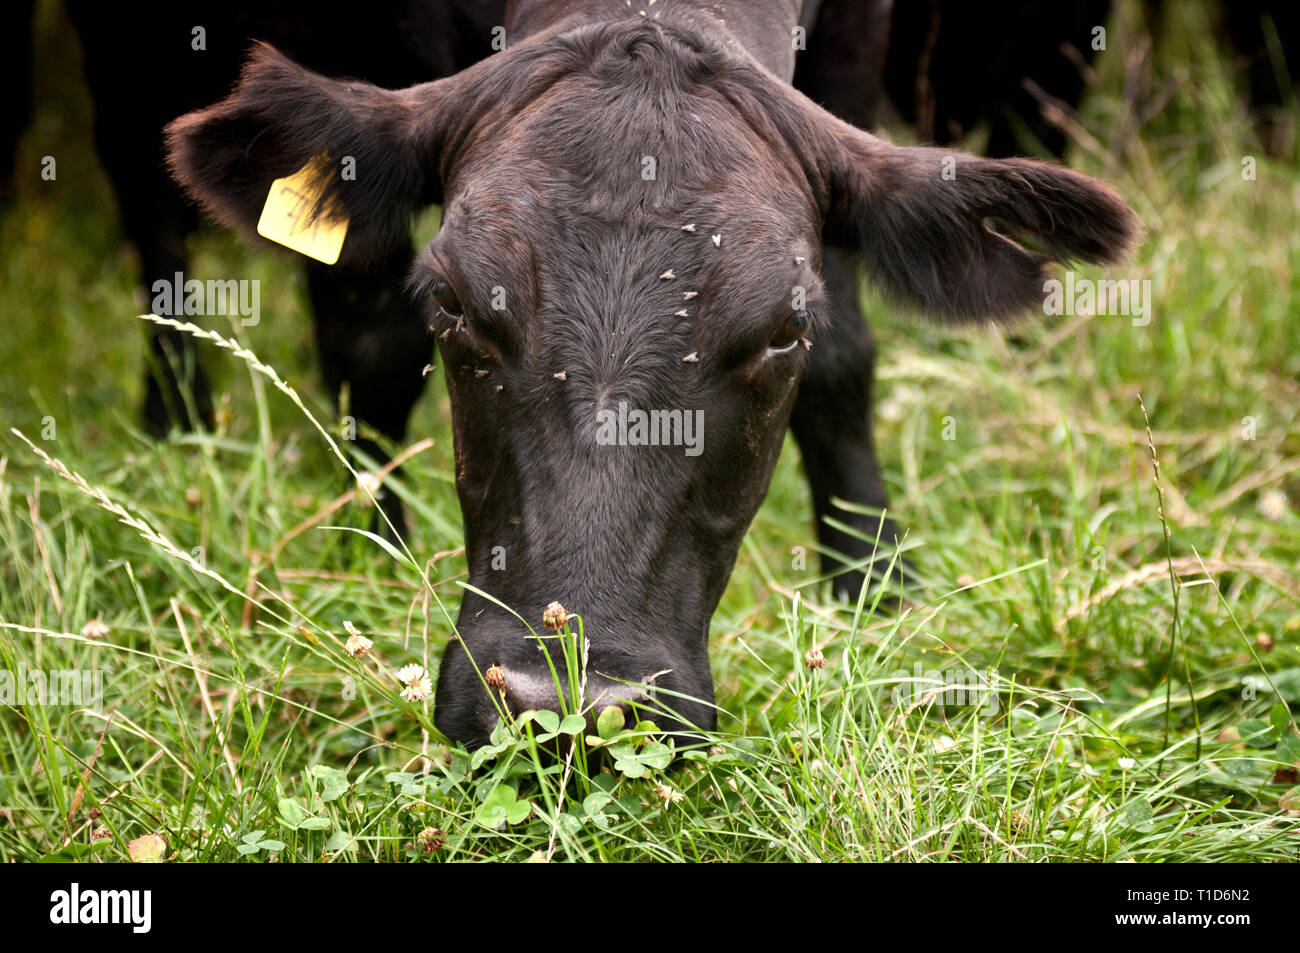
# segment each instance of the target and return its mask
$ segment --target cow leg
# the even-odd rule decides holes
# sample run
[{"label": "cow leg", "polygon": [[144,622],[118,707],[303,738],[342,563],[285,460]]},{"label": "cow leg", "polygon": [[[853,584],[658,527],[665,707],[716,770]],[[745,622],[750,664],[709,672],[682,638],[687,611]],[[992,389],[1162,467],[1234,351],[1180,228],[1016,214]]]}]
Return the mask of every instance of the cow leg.
[{"label": "cow leg", "polygon": [[[888,504],[873,444],[872,404],[875,352],[873,336],[857,304],[857,260],[843,251],[828,247],[824,251],[822,275],[830,303],[831,320],[819,328],[791,418],[791,428],[801,450],[805,472],[811,487],[819,540],[824,548],[844,554],[851,562],[888,552],[902,536],[891,519],[852,513],[834,506],[832,497],[883,510]],[[839,560],[826,554],[822,559],[823,572],[836,574],[833,585],[836,595],[856,599],[867,577],[861,569],[846,570]],[[861,539],[825,523],[827,515],[853,528],[867,538]],[[882,577],[889,562],[886,554],[873,574]],[[897,575],[905,575],[903,567],[897,567]]]},{"label": "cow leg", "polygon": [[[361,435],[367,426],[397,444],[404,440],[410,411],[424,388],[424,369],[432,361],[433,343],[423,316],[404,288],[413,253],[405,248],[366,268],[344,268],[310,264],[308,276],[324,382],[337,400],[345,383],[349,391],[348,414],[357,420],[357,447],[380,464],[390,459],[377,443]],[[405,521],[399,498],[387,492],[378,503],[399,534],[405,534]],[[384,520],[377,520],[377,529],[386,535],[390,532]]]},{"label": "cow leg", "polygon": [[[162,127],[187,107],[184,82],[160,82],[159,77],[183,75],[171,52],[165,61],[122,46],[107,39],[118,36],[114,23],[121,14],[109,4],[73,3],[67,7],[81,38],[86,78],[95,113],[94,135],[97,152],[118,200],[123,231],[140,252],[141,278],[149,302],[157,296],[156,282],[164,282],[169,290],[186,267],[186,237],[197,225],[197,214],[167,175]],[[150,325],[150,346],[145,376],[144,427],[155,436],[162,437],[173,427],[211,426],[211,396],[192,336],[175,330]],[[130,318],[114,317],[119,325]]]},{"label": "cow leg", "polygon": [[[213,421],[210,385],[200,362],[194,338],[187,333],[159,326],[150,326],[149,351],[145,373],[145,396],[142,415],[146,431],[160,439],[174,426],[189,430],[199,427],[211,428]],[[185,237],[196,223],[184,208],[177,208],[175,218],[156,205],[158,221],[124,222],[125,230],[140,251],[143,278],[147,295],[152,301],[156,281],[165,281],[169,289],[186,268]],[[124,215],[129,192],[119,187],[118,194],[123,197],[124,219],[136,217]],[[179,204],[175,197],[160,197],[160,201]]]},{"label": "cow leg", "polygon": [[[101,125],[99,151],[120,202],[123,230],[139,251],[142,279],[148,300],[153,302],[160,281],[170,290],[186,269],[186,236],[197,226],[197,216],[165,178],[159,153],[156,168],[144,163],[137,165],[126,156],[122,143],[111,141],[111,125]],[[186,430],[212,426],[212,403],[209,383],[200,362],[195,340],[188,333],[150,324],[143,411],[144,428],[155,437],[164,437],[173,426]],[[143,136],[130,141],[143,144],[149,140]]]},{"label": "cow leg", "polygon": [[[111,149],[121,151],[121,144],[101,143],[100,151],[121,206],[123,230],[139,251],[142,280],[148,301],[154,300],[160,280],[170,289],[186,268],[185,236],[197,225],[196,217],[159,171],[131,167],[121,156],[110,156]],[[142,419],[147,431],[160,439],[175,425],[185,430],[212,426],[212,405],[209,385],[193,337],[186,333],[158,326],[150,326]]]}]

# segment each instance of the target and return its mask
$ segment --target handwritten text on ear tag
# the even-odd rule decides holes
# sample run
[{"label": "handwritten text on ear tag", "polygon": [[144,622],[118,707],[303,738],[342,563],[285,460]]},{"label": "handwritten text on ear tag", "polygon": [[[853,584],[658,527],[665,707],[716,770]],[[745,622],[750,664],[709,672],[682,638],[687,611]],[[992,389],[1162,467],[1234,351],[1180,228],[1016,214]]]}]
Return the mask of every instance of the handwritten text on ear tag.
[{"label": "handwritten text on ear tag", "polygon": [[313,157],[302,169],[290,176],[273,181],[257,227],[259,235],[329,265],[337,263],[345,239],[349,222],[337,203],[312,220],[310,214],[317,204],[324,187],[330,180],[324,167],[331,161],[327,156],[320,154]]}]

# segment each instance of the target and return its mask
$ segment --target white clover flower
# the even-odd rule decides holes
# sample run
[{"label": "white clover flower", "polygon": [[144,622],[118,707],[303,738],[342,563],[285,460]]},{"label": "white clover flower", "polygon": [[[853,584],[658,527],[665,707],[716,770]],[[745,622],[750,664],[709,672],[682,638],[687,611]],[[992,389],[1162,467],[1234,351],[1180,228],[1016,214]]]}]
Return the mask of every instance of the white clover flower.
[{"label": "white clover flower", "polygon": [[1282,490],[1270,489],[1260,494],[1257,503],[1258,510],[1263,517],[1271,521],[1278,521],[1285,517],[1287,510],[1287,496]]},{"label": "white clover flower", "polygon": [[407,700],[413,702],[424,700],[432,695],[432,684],[428,673],[424,666],[419,664],[408,664],[397,672],[397,678],[404,686],[401,692],[402,697]]},{"label": "white clover flower", "polygon": [[356,501],[359,506],[363,508],[370,506],[373,500],[378,500],[382,494],[382,476],[374,471],[362,471],[357,474],[357,484]]},{"label": "white clover flower", "polygon": [[409,701],[414,702],[425,700],[431,696],[433,690],[430,678],[426,677],[408,683],[401,693],[402,697]]},{"label": "white clover flower", "polygon": [[1136,760],[1131,758],[1119,758],[1117,761],[1118,766],[1125,771],[1133,769],[1136,765]]},{"label": "white clover flower", "polygon": [[154,863],[163,862],[167,847],[167,841],[158,833],[148,833],[130,841],[127,846],[129,858],[134,863]]},{"label": "white clover flower", "polygon": [[95,639],[104,639],[110,632],[109,627],[99,618],[94,618],[86,623],[81,631],[81,635],[86,638]]},{"label": "white clover flower", "polygon": [[666,803],[680,803],[684,798],[684,794],[681,792],[664,783],[660,783],[655,787],[655,795]]}]

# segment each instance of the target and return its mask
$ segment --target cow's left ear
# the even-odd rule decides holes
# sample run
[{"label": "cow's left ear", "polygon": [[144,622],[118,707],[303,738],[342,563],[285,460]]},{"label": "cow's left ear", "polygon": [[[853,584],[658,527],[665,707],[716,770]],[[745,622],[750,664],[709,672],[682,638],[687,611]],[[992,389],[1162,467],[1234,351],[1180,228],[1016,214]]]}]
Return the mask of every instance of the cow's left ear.
[{"label": "cow's left ear", "polygon": [[398,91],[385,90],[364,82],[329,79],[297,65],[270,46],[258,44],[244,68],[239,83],[229,97],[213,106],[179,117],[166,128],[168,159],[173,176],[221,223],[252,237],[273,181],[297,173],[319,155],[330,160],[316,168],[307,191],[317,196],[315,214],[340,206],[350,220],[342,258],[352,263],[379,257],[408,242],[411,212],[437,200],[437,157],[445,131],[443,119],[454,96],[458,76]]},{"label": "cow's left ear", "polygon": [[1029,159],[986,159],[944,149],[896,146],[849,126],[837,130],[838,149],[832,150],[825,232],[830,242],[860,249],[870,273],[897,300],[934,316],[959,321],[994,320],[1042,308],[1051,263],[1077,260],[1100,265],[1122,260],[1139,234],[1138,220],[1127,204],[1105,184],[1060,166]]},{"label": "cow's left ear", "polygon": [[954,321],[996,320],[1042,308],[1051,263],[1075,260],[1104,265],[1124,258],[1140,233],[1139,221],[1124,200],[1103,183],[1054,164],[1026,159],[986,159],[946,149],[897,146],[841,121],[792,90],[787,90],[773,117],[799,150],[824,214],[824,237],[828,244],[861,250],[869,275],[897,302],[933,316]]}]

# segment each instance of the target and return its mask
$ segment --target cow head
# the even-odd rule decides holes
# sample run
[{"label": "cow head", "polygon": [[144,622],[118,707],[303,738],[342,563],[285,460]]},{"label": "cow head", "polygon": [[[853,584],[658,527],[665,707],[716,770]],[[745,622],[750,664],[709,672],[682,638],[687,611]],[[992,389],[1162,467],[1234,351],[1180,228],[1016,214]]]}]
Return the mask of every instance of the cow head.
[{"label": "cow head", "polygon": [[[410,286],[426,300],[449,386],[471,584],[535,621],[552,599],[583,614],[590,646],[586,700],[600,704],[650,699],[702,728],[714,724],[706,632],[748,526],[766,490],[821,315],[818,271],[824,242],[858,249],[877,284],[905,305],[942,317],[971,321],[1014,314],[1041,302],[1046,267],[1055,260],[1109,261],[1124,252],[1136,228],[1128,207],[1101,184],[1062,168],[1027,160],[994,161],[938,150],[896,147],[833,118],[754,63],[671,27],[639,21],[581,27],[516,46],[456,76],[397,92],[311,74],[265,46],[255,52],[229,99],[176,121],[169,130],[172,167],[180,180],[221,222],[251,233],[273,179],[291,174],[318,154],[355,159],[355,179],[324,171],[322,204],[342,205],[352,224],[342,255],[357,263],[408,241],[410,213],[429,203],[443,203],[443,228],[416,260]],[[446,734],[473,745],[484,740],[499,714],[478,673],[500,665],[512,710],[557,705],[551,670],[524,626],[495,603],[470,592],[440,669],[435,721]]]}]

